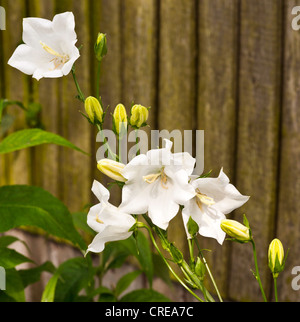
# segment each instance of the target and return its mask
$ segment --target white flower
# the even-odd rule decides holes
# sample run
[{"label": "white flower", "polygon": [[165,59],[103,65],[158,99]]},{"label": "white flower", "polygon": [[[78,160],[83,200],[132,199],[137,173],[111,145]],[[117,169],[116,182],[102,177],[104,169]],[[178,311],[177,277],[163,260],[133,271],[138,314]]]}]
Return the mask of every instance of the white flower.
[{"label": "white flower", "polygon": [[162,229],[166,230],[170,222],[176,215],[179,209],[179,205],[182,205],[195,196],[195,189],[188,183],[189,177],[193,171],[196,160],[187,153],[171,153],[172,142],[165,139],[166,147],[162,149],[156,149],[148,151],[146,155],[142,154],[136,157],[130,162],[126,166],[121,172],[122,176],[128,180],[125,184],[122,190],[122,202],[119,209],[132,214],[144,214],[148,212],[148,215],[154,224]]},{"label": "white flower", "polygon": [[200,178],[192,181],[191,184],[194,188],[196,193],[195,197],[186,203],[182,212],[183,220],[188,238],[192,237],[188,234],[187,224],[190,217],[199,225],[199,234],[206,237],[214,238],[221,244],[223,243],[226,233],[220,228],[221,221],[226,218],[225,215],[242,206],[245,202],[247,202],[250,197],[241,195],[237,189],[230,183],[228,178],[225,174],[222,168],[218,178]]},{"label": "white flower", "polygon": [[99,200],[101,204],[98,204],[91,208],[88,215],[87,223],[92,229],[98,233],[92,242],[89,246],[87,252],[91,251],[92,252],[98,253],[103,251],[105,246],[106,242],[122,240],[129,238],[133,233],[129,231],[136,222],[134,218],[130,215],[120,210],[116,207],[112,205],[108,202],[110,195],[109,191],[100,183],[96,181],[94,181],[92,189],[93,192]]},{"label": "white flower", "polygon": [[77,36],[75,30],[75,21],[73,13],[67,12],[55,16],[52,21],[39,18],[25,18],[23,21],[23,40],[24,44],[20,45],[15,51],[9,61],[8,64],[28,75],[31,75],[38,80],[42,78],[56,78],[69,74],[75,61],[80,57],[79,50],[75,45],[77,41]]}]

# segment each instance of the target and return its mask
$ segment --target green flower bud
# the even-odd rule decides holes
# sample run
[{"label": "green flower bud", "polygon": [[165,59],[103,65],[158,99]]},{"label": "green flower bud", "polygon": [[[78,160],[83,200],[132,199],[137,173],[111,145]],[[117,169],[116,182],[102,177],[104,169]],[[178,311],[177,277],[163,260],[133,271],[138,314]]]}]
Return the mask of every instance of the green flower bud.
[{"label": "green flower bud", "polygon": [[282,270],[283,272],[284,266],[284,249],[282,244],[280,240],[279,239],[275,239],[270,243],[269,247],[268,254],[269,267],[274,277],[277,277]]},{"label": "green flower bud", "polygon": [[243,243],[248,242],[251,240],[250,232],[249,228],[234,220],[224,219],[226,220],[222,220],[221,225],[221,229],[227,234],[231,237],[235,239],[235,240]]},{"label": "green flower bud", "polygon": [[123,104],[118,104],[115,109],[113,115],[113,127],[114,131],[117,135],[122,136],[125,132],[126,131],[128,126],[128,122],[127,113],[125,108]]},{"label": "green flower bud", "polygon": [[103,110],[99,101],[94,97],[90,96],[85,101],[85,109],[88,116],[91,122],[94,124],[98,123],[98,124],[103,122]]},{"label": "green flower bud", "polygon": [[148,124],[146,124],[146,123],[148,119],[149,113],[147,108],[141,105],[134,105],[131,110],[131,114],[130,123],[131,126],[138,129]]},{"label": "green flower bud", "polygon": [[99,33],[97,39],[96,43],[94,47],[95,54],[98,61],[101,61],[106,55],[108,50],[107,47],[107,39],[105,34],[101,33]]}]

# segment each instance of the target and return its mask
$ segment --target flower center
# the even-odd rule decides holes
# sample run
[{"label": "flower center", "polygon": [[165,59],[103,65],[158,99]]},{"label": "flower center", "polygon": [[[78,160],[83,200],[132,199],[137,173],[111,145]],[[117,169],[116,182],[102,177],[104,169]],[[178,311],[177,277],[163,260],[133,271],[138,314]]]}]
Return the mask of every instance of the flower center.
[{"label": "flower center", "polygon": [[161,185],[164,189],[168,189],[167,184],[167,177],[164,171],[164,166],[159,173],[154,174],[150,174],[146,176],[143,177],[143,180],[149,184],[150,184],[154,183],[160,176],[161,183]]},{"label": "flower center", "polygon": [[206,196],[208,195],[203,194],[198,190],[200,189],[196,189],[196,202],[201,211],[202,209],[203,204],[209,206],[214,205],[215,203],[214,199],[210,197]]},{"label": "flower center", "polygon": [[58,53],[50,47],[48,46],[44,43],[40,41],[40,43],[45,51],[52,55],[52,56],[56,56],[50,61],[54,63],[54,70],[55,70],[66,63],[70,60],[70,57],[67,55],[62,55]]}]

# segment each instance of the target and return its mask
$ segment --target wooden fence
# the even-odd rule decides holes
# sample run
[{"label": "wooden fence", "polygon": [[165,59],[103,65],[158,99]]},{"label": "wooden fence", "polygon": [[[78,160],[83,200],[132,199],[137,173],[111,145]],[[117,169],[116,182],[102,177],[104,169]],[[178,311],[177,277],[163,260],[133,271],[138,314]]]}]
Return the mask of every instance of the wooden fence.
[{"label": "wooden fence", "polygon": [[[73,11],[76,19],[76,29],[82,56],[76,65],[79,81],[86,96],[94,93],[95,65],[92,48],[99,31],[107,34],[109,51],[102,68],[101,94],[104,104],[113,107],[122,102],[129,109],[132,101],[152,107],[149,125],[154,129],[205,130],[205,171],[213,170],[213,176],[217,176],[221,166],[242,194],[252,196],[247,204],[229,217],[240,220],[245,212],[251,224],[259,252],[258,257],[263,283],[270,297],[272,293],[272,280],[267,264],[267,251],[269,243],[275,236],[281,239],[286,249],[290,248],[285,272],[278,278],[280,301],[300,301],[300,292],[292,289],[292,268],[300,264],[300,142],[300,31],[292,29],[292,8],[300,3],[295,0],[87,0],[0,0],[0,5],[6,9],[7,24],[5,31],[0,31],[0,81],[1,97],[28,102],[33,99],[43,105],[41,120],[47,130],[60,134],[86,151],[94,154],[99,145],[96,141],[96,135],[78,112],[81,104],[74,98],[75,88],[71,76],[56,80],[43,79],[39,83],[6,64],[22,37],[22,17],[33,16],[51,19],[56,12]],[[103,180],[95,167],[95,160],[72,151],[54,146],[45,146],[8,155],[0,158],[0,184],[32,184],[42,186],[65,202],[72,211],[78,211],[93,200],[90,191],[93,179]],[[221,292],[228,300],[261,301],[259,288],[250,270],[254,268],[251,246],[226,242],[221,247],[213,240],[201,238],[201,245],[212,250],[208,256]],[[186,237],[179,217],[178,228],[170,231],[171,236],[181,248],[186,246]],[[24,120],[17,109],[12,112],[15,118],[14,129],[24,129]],[[45,244],[31,243],[39,255]]]}]

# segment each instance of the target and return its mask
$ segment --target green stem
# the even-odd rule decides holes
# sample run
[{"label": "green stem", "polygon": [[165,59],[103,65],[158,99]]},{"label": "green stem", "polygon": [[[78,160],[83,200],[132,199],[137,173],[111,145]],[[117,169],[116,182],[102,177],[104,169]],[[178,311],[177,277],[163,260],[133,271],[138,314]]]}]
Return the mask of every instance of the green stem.
[{"label": "green stem", "polygon": [[182,286],[191,294],[198,300],[201,302],[203,302],[203,300],[196,295],[180,278],[174,271],[166,259],[161,252],[157,244],[150,228],[144,224],[143,223],[139,223],[139,228],[143,228],[147,229],[148,232],[152,242],[158,253],[160,255],[164,262],[167,266],[170,271]]},{"label": "green stem", "polygon": [[198,290],[199,288],[203,294],[208,302],[215,302],[212,296],[211,295],[200,281],[196,274],[194,273],[184,259],[181,264],[179,264],[185,271],[191,279],[193,283],[197,286]]},{"label": "green stem", "polygon": [[138,130],[135,130],[136,145],[136,156],[140,155],[139,145],[138,140]]},{"label": "green stem", "polygon": [[193,250],[194,248],[194,239],[188,239],[188,243],[190,256],[190,259],[194,266],[195,262]]},{"label": "green stem", "polygon": [[73,77],[76,87],[78,94],[78,98],[81,100],[79,101],[85,102],[85,97],[81,90],[78,82],[77,79],[75,71],[75,63],[72,68],[72,73]]},{"label": "green stem", "polygon": [[113,160],[119,161],[119,157],[114,153],[113,152],[110,147],[107,140],[106,141],[106,137],[103,134],[103,130],[101,125],[97,124],[96,123],[97,128],[101,135],[101,140],[102,138],[103,143],[106,147],[108,155],[109,158]]},{"label": "green stem", "polygon": [[278,302],[278,298],[277,285],[277,277],[275,277],[273,276],[274,281],[274,285],[275,297],[275,301]]},{"label": "green stem", "polygon": [[222,298],[216,283],[214,278],[212,274],[208,264],[203,254],[197,239],[195,237],[195,241],[200,255],[208,273],[210,278],[212,282],[218,297],[220,302],[223,302]]},{"label": "green stem", "polygon": [[101,61],[98,61],[97,72],[96,87],[96,96],[98,100],[100,97],[100,83],[101,67]]},{"label": "green stem", "polygon": [[251,241],[253,248],[253,253],[255,265],[256,272],[255,276],[259,284],[260,288],[264,301],[265,302],[267,302],[267,300],[262,284],[259,272],[257,258],[256,248],[253,238]]}]

